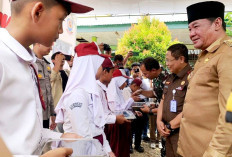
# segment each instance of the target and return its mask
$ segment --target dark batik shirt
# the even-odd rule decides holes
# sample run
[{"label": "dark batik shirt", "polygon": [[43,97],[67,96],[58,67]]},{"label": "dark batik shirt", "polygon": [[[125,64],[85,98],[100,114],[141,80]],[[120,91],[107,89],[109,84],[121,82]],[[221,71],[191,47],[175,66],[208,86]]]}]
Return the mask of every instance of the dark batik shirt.
[{"label": "dark batik shirt", "polygon": [[155,104],[156,102],[156,106],[157,108],[162,98],[164,86],[166,80],[169,74],[167,70],[166,70],[162,67],[161,66],[162,70],[158,77],[154,79],[153,80],[153,91],[154,91],[156,95],[156,99]]}]

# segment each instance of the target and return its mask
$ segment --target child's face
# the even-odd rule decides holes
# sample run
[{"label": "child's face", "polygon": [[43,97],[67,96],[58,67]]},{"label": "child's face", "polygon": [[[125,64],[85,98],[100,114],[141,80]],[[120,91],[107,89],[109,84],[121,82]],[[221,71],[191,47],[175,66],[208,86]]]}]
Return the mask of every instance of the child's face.
[{"label": "child's face", "polygon": [[134,92],[140,89],[140,86],[135,85],[137,84],[132,84],[131,88],[132,92]]},{"label": "child's face", "polygon": [[104,70],[103,73],[104,77],[104,81],[106,84],[107,85],[111,82],[114,70],[114,67],[112,70],[111,68],[109,72],[106,71],[108,70]]},{"label": "child's face", "polygon": [[37,38],[41,41],[38,42],[48,47],[52,45],[52,43],[58,39],[59,38],[59,34],[61,34],[63,33],[63,29],[62,24],[67,15],[67,13],[65,9],[62,5],[56,5],[49,9],[45,9],[44,12],[44,14],[42,14],[38,22],[37,28],[39,32],[39,37]]}]

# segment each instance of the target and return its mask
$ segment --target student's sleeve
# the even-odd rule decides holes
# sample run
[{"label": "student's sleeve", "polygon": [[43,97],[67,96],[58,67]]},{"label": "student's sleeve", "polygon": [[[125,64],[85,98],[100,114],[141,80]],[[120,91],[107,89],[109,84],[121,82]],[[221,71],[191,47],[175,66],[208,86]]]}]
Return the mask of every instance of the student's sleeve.
[{"label": "student's sleeve", "polygon": [[67,101],[64,102],[67,115],[69,115],[65,117],[68,117],[71,123],[72,128],[73,132],[74,132],[81,136],[85,138],[92,138],[90,123],[90,120],[88,114],[88,107],[89,103],[88,99],[88,94],[83,92],[84,91],[75,91],[68,97]]},{"label": "student's sleeve", "polygon": [[116,115],[114,115],[110,113],[107,115],[106,116],[106,124],[112,124],[116,123]]},{"label": "student's sleeve", "polygon": [[123,94],[124,100],[128,101],[127,100],[131,97],[131,94],[129,90],[126,89],[128,88],[124,88],[123,90]]},{"label": "student's sleeve", "polygon": [[113,101],[109,102],[109,106],[111,111],[116,112],[114,111],[118,112],[116,111],[128,110],[134,101],[132,98],[130,98],[123,104],[121,104],[116,101]]},{"label": "student's sleeve", "polygon": [[132,103],[134,103],[134,100],[130,97],[126,102],[126,103],[123,104],[123,105],[126,111],[127,110],[131,107]]},{"label": "student's sleeve", "polygon": [[43,128],[42,132],[42,136],[44,139],[48,138],[53,139],[59,139],[62,135],[62,133],[55,132],[49,129],[47,129]]},{"label": "student's sleeve", "polygon": [[208,147],[203,156],[204,157],[212,156],[223,157],[229,154],[226,153],[231,153],[232,143],[232,124],[228,123],[225,121],[226,107],[226,101],[228,100],[232,87],[232,52],[231,54],[232,48],[230,48],[230,52],[225,54],[226,55],[222,55],[217,64],[217,68],[219,81],[218,101],[219,105],[219,109],[220,113],[218,118],[218,122],[216,128],[216,129],[210,142]]},{"label": "student's sleeve", "polygon": [[103,147],[104,151],[108,153],[112,151],[108,141],[106,138],[106,136],[104,132],[103,132],[102,136],[103,134]]}]

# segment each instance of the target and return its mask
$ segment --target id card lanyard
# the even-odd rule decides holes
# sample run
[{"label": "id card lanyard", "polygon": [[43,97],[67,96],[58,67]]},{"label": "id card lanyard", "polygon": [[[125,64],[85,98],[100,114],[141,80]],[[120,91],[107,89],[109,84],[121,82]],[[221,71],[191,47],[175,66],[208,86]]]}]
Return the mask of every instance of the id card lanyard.
[{"label": "id card lanyard", "polygon": [[175,99],[175,95],[176,91],[174,88],[172,92],[173,94],[173,98],[170,102],[170,112],[177,112],[177,101]]}]

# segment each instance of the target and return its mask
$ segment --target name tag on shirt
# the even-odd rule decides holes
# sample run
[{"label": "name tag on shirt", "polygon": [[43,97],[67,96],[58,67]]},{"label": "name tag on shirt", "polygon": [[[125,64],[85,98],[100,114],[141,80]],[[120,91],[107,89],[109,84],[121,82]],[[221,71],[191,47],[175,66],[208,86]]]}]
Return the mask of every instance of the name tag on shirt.
[{"label": "name tag on shirt", "polygon": [[176,100],[171,100],[170,103],[170,112],[177,112],[177,104]]}]

